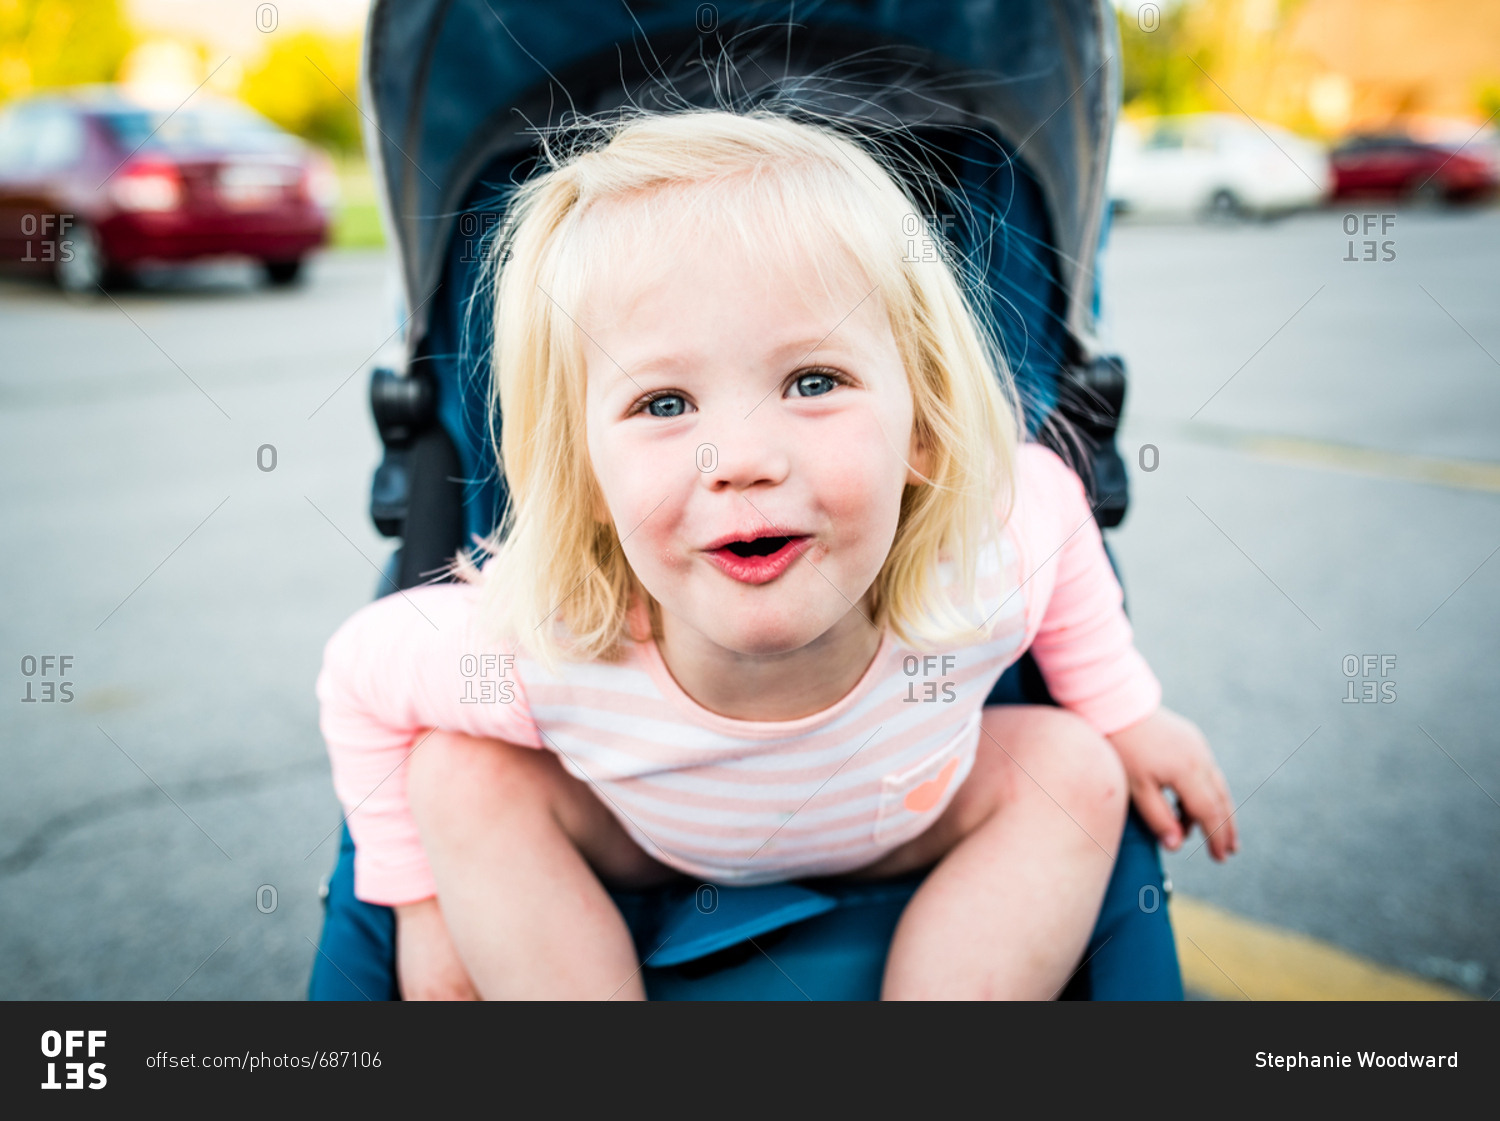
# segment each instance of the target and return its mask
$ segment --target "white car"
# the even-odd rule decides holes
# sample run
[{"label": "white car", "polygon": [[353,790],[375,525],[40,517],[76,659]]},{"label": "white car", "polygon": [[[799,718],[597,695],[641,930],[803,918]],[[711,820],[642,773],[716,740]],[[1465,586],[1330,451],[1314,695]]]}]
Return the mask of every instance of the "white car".
[{"label": "white car", "polygon": [[1332,179],[1328,157],[1322,147],[1274,125],[1259,123],[1238,115],[1207,113],[1120,121],[1115,134],[1108,176],[1108,195],[1120,211],[1135,214],[1233,217],[1274,214],[1320,204],[1328,195]]}]

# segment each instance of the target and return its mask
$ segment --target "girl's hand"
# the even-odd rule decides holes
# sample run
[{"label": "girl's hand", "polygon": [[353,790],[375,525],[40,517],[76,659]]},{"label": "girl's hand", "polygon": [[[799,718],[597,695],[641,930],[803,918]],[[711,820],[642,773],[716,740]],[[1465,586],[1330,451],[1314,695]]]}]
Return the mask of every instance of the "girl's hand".
[{"label": "girl's hand", "polygon": [[436,897],[396,907],[396,962],[398,986],[404,1000],[480,1000],[453,944],[437,901]]},{"label": "girl's hand", "polygon": [[[1122,759],[1135,805],[1167,850],[1176,851],[1195,822],[1205,833],[1211,857],[1220,862],[1240,848],[1228,786],[1201,731],[1191,721],[1164,707],[1159,707],[1151,716],[1108,737]],[[1175,813],[1163,794],[1164,787],[1171,787],[1177,795],[1180,813]]]}]

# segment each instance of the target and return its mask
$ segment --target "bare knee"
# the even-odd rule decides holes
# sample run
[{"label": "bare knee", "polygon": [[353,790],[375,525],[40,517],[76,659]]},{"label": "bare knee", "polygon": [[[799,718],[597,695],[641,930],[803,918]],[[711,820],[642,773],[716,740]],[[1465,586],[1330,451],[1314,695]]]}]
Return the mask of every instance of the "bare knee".
[{"label": "bare knee", "polygon": [[1122,763],[1110,742],[1079,715],[1060,708],[1037,707],[1025,722],[1025,734],[1016,738],[1010,748],[1014,762],[1050,796],[1071,813],[1084,813],[1101,823],[1122,823],[1128,801],[1128,786]]},{"label": "bare knee", "polygon": [[1118,821],[1122,824],[1128,800],[1128,785],[1122,762],[1108,739],[1076,714],[1059,710],[1054,741],[1059,760],[1064,764],[1061,780],[1064,789],[1075,805],[1099,814],[1103,821]]}]

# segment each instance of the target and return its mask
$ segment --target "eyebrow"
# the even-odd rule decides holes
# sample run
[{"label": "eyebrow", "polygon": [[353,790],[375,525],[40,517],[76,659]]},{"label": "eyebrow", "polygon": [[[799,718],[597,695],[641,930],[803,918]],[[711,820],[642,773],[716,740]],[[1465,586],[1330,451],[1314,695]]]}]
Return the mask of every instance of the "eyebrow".
[{"label": "eyebrow", "polygon": [[[852,353],[851,348],[835,339],[835,333],[831,332],[822,336],[799,337],[782,344],[769,352],[768,358],[774,364],[801,359],[819,350],[840,349],[846,353]],[[654,355],[623,368],[628,371],[628,376],[653,374],[659,371],[685,368],[695,365],[696,355],[674,353]]]}]

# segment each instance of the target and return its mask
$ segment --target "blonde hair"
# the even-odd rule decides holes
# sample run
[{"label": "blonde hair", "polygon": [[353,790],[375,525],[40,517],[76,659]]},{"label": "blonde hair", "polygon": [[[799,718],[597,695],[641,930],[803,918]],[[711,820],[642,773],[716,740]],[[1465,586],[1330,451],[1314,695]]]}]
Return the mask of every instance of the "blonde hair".
[{"label": "blonde hair", "polygon": [[[605,270],[629,256],[618,251],[643,219],[681,223],[681,208],[651,206],[670,188],[674,207],[683,191],[753,247],[817,258],[820,275],[859,276],[884,305],[912,393],[915,437],[928,456],[927,483],[905,486],[893,546],[874,583],[871,621],[919,649],[975,638],[977,620],[965,610],[973,605],[978,555],[985,541],[998,533],[1014,499],[1013,468],[1021,431],[1014,390],[994,334],[942,255],[910,250],[942,244],[911,198],[876,159],[829,122],[805,123],[761,107],[744,114],[708,109],[664,113],[633,111],[603,129],[589,122],[604,142],[580,143],[560,156],[544,141],[549,167],[518,186],[492,250],[494,284],[492,434],[499,409],[501,462],[510,497],[500,525],[483,547],[492,555],[481,571],[465,556],[455,564],[461,577],[481,584],[481,625],[495,638],[512,639],[549,667],[560,658],[613,660],[629,632],[628,610],[635,599],[656,606],[625,560],[616,526],[595,516],[604,505],[585,439],[585,364],[581,329],[572,317]],[[958,603],[940,586],[938,562],[956,561]]]}]

